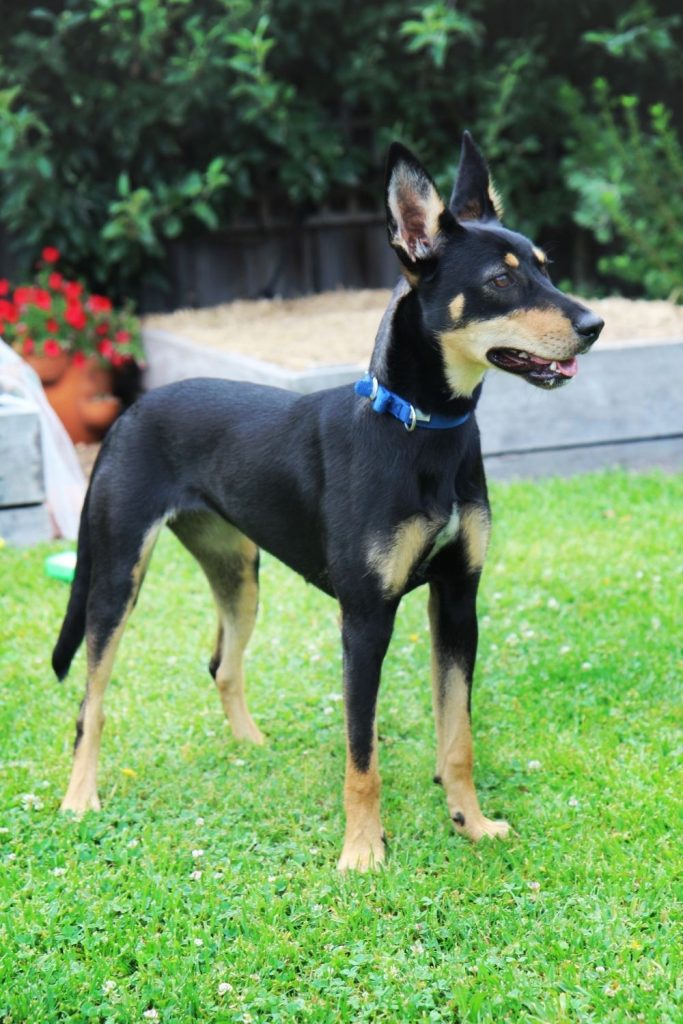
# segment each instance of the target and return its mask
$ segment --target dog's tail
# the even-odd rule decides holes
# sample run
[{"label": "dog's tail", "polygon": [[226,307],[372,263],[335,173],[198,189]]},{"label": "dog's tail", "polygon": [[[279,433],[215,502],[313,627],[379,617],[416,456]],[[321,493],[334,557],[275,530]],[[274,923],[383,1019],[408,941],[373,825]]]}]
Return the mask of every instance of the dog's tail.
[{"label": "dog's tail", "polygon": [[85,633],[87,599],[89,590],[91,570],[91,552],[88,519],[88,508],[90,492],[88,489],[84,503],[79,528],[77,562],[66,612],[59,636],[52,654],[52,667],[59,681],[63,680],[67,674],[74,656],[82,641]]}]

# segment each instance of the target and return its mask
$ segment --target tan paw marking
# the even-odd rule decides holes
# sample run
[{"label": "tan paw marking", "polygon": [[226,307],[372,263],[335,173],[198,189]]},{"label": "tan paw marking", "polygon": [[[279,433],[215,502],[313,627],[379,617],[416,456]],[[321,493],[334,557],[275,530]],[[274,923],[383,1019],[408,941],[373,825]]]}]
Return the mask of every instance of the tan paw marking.
[{"label": "tan paw marking", "polygon": [[381,835],[370,837],[364,834],[351,840],[346,840],[336,868],[341,872],[345,872],[349,870],[356,870],[362,873],[381,868],[385,860],[385,845],[382,839]]},{"label": "tan paw marking", "polygon": [[256,745],[264,745],[265,741],[264,736],[249,715],[248,719],[243,719],[239,722],[231,723],[231,728],[234,738],[238,741],[243,741],[250,742]]},{"label": "tan paw marking", "polygon": [[506,839],[510,831],[510,824],[504,820],[493,820],[480,815],[466,819],[460,811],[452,814],[453,825],[458,833],[465,836],[474,842],[478,842],[485,837]]},{"label": "tan paw marking", "polygon": [[83,795],[77,794],[71,795],[67,792],[60,806],[60,811],[65,812],[70,812],[79,816],[90,810],[97,811],[101,809],[100,801],[96,792],[88,795]]}]

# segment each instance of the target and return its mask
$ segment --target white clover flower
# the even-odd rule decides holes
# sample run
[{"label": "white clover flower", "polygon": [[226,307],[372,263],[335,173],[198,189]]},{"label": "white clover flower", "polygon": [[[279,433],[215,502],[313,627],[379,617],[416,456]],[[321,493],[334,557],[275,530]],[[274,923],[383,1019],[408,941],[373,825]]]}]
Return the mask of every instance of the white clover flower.
[{"label": "white clover flower", "polygon": [[218,986],[218,994],[221,995],[225,995],[225,994],[233,991],[233,986],[228,982],[220,982]]},{"label": "white clover flower", "polygon": [[21,795],[22,806],[26,809],[32,809],[39,810],[43,808],[43,802],[36,794],[30,793],[26,793]]},{"label": "white clover flower", "polygon": [[149,1008],[148,1010],[144,1011],[143,1016],[148,1019],[153,1020],[159,1020],[159,1015],[158,1011],[154,1008]]},{"label": "white clover flower", "polygon": [[204,825],[205,823],[205,819],[201,816],[196,818],[195,824],[200,827]]},{"label": "white clover flower", "polygon": [[55,876],[62,876],[66,874],[66,868],[62,867],[55,867],[51,873]]},{"label": "white clover flower", "polygon": [[202,871],[200,870],[195,870],[190,873],[190,879],[196,881],[200,880],[202,876]]},{"label": "white clover flower", "polygon": [[102,992],[104,995],[111,994],[117,988],[115,980],[109,979],[104,982],[102,986]]},{"label": "white clover flower", "polygon": [[203,849],[193,849],[191,852],[192,858],[197,859],[203,857],[205,852]]},{"label": "white clover flower", "polygon": [[527,761],[527,771],[537,771],[541,770],[542,765],[540,761],[535,759]]},{"label": "white clover flower", "polygon": [[536,892],[540,890],[541,886],[538,881],[528,881],[527,883],[529,890]]}]

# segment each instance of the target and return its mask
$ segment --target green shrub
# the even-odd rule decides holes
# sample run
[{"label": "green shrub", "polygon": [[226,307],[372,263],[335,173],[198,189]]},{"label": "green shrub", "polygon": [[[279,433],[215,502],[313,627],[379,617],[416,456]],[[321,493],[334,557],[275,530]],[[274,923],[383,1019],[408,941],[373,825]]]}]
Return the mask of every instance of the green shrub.
[{"label": "green shrub", "polygon": [[672,126],[671,112],[661,103],[651,105],[646,118],[641,115],[637,98],[632,96],[611,97],[606,82],[599,80],[595,88],[595,117],[587,118],[578,101],[577,119],[581,123],[583,135],[573,138],[571,152],[564,162],[568,183],[575,191],[578,199],[574,214],[576,222],[591,231],[598,241],[609,247],[609,252],[598,260],[598,267],[601,272],[642,288],[650,297],[683,299],[683,276],[681,272],[681,254],[683,250],[683,148]]}]

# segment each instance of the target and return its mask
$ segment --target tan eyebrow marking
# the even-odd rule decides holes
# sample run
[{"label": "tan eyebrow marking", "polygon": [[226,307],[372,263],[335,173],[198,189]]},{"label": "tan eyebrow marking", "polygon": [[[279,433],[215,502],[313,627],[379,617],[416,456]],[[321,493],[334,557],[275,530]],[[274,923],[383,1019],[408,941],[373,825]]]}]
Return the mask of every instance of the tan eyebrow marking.
[{"label": "tan eyebrow marking", "polygon": [[547,259],[545,252],[541,249],[537,247],[532,247],[533,254],[539,263],[542,264],[546,263]]},{"label": "tan eyebrow marking", "polygon": [[513,268],[519,267],[519,259],[512,253],[510,252],[504,255],[504,262],[509,266]]},{"label": "tan eyebrow marking", "polygon": [[453,323],[457,323],[461,317],[463,312],[465,301],[463,293],[456,295],[449,305],[449,310]]}]

